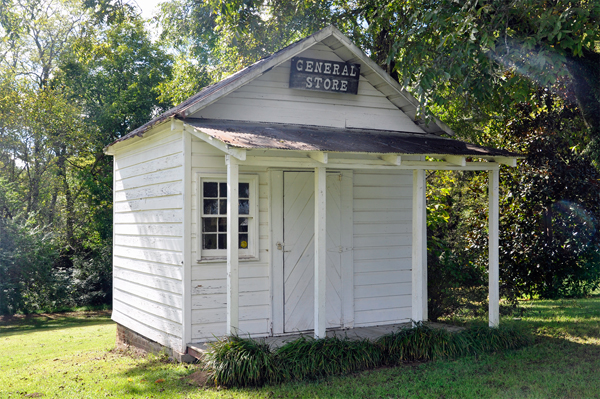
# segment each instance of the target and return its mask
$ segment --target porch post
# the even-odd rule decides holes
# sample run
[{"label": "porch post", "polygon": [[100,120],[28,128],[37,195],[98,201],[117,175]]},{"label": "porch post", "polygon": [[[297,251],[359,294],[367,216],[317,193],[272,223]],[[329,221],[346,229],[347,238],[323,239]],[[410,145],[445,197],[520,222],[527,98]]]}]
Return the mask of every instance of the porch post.
[{"label": "porch post", "polygon": [[489,327],[497,327],[499,324],[499,169],[488,171],[489,177],[489,260]]},{"label": "porch post", "polygon": [[239,209],[239,166],[236,159],[232,156],[226,154],[227,174],[227,320],[226,333],[230,335],[237,333],[239,328],[239,262],[238,249],[239,233],[238,235],[239,225],[238,215]]},{"label": "porch post", "polygon": [[326,245],[326,167],[315,167],[315,171],[314,175],[315,183],[314,239],[314,285],[314,334],[315,338],[324,338],[326,335]]},{"label": "porch post", "polygon": [[427,234],[426,211],[426,186],[425,171],[422,169],[417,169],[413,171],[413,217],[412,240],[412,320],[416,322],[428,320],[427,297]]}]

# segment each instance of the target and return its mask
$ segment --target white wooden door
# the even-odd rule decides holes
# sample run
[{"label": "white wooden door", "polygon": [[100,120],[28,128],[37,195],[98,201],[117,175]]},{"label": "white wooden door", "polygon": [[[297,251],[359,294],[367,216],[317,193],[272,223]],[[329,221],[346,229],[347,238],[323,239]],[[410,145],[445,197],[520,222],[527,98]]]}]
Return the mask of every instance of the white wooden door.
[{"label": "white wooden door", "polygon": [[[310,172],[284,172],[284,184],[283,201],[284,217],[283,224],[284,246],[283,274],[284,316],[284,332],[291,332],[313,330],[314,324],[314,174]],[[341,238],[341,174],[327,173],[327,263],[326,310],[327,327],[340,327],[342,317]]]}]

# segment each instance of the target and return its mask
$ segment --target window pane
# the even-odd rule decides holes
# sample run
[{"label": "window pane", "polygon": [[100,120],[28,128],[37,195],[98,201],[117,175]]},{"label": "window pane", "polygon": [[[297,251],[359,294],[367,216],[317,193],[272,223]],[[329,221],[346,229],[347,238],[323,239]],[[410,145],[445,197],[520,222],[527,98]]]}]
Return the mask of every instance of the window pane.
[{"label": "window pane", "polygon": [[227,234],[219,234],[218,237],[218,249],[227,249]]},{"label": "window pane", "polygon": [[227,213],[227,200],[219,200],[219,205],[220,207],[219,214],[226,215]]},{"label": "window pane", "polygon": [[249,213],[249,200],[245,199],[247,200],[239,200],[239,214],[246,215],[250,214]]},{"label": "window pane", "polygon": [[204,199],[204,214],[218,214],[218,200],[214,199]]},{"label": "window pane", "polygon": [[223,198],[227,198],[227,183],[219,183],[220,193],[220,197]]},{"label": "window pane", "polygon": [[249,198],[249,183],[239,183],[239,197],[242,198]]},{"label": "window pane", "polygon": [[239,218],[239,233],[248,232],[248,218]]},{"label": "window pane", "polygon": [[219,218],[218,226],[219,232],[227,232],[227,218]]},{"label": "window pane", "polygon": [[203,193],[204,197],[218,197],[218,183],[214,182],[204,182],[203,185]]},{"label": "window pane", "polygon": [[204,234],[203,237],[203,249],[217,249],[217,235],[215,234]]},{"label": "window pane", "polygon": [[239,234],[239,247],[240,249],[244,249],[248,248],[248,234]]},{"label": "window pane", "polygon": [[203,223],[203,232],[216,232],[217,230],[217,218],[204,218],[202,219]]}]

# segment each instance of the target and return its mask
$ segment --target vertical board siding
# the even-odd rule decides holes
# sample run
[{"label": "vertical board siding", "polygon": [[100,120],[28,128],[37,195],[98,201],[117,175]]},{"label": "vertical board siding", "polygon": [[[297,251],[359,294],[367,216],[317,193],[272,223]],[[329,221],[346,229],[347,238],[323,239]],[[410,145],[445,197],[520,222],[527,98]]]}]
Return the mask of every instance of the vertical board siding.
[{"label": "vertical board siding", "polygon": [[[196,342],[213,340],[215,336],[223,336],[226,332],[226,261],[198,263],[199,255],[200,213],[198,208],[200,188],[198,178],[204,176],[226,177],[225,159],[223,153],[208,144],[193,137],[192,147],[192,265],[192,341]],[[239,285],[240,295],[239,304],[240,334],[249,334],[253,336],[267,336],[270,332],[270,317],[271,313],[269,267],[269,231],[268,176],[266,168],[248,167],[240,166],[240,174],[258,174],[258,193],[259,251],[257,260],[239,262]]]},{"label": "vertical board siding", "polygon": [[[279,66],[252,81],[214,103],[198,111],[192,116],[197,118],[220,119],[327,126],[346,128],[365,128],[420,133],[425,132],[392,103],[364,77],[360,77],[358,95],[293,89],[288,88],[291,64],[289,60]],[[335,61],[343,61],[331,49],[321,44],[315,45],[298,56]]]},{"label": "vertical board siding", "polygon": [[412,171],[383,172],[379,171],[354,171],[354,284],[355,306],[355,327],[402,322],[408,321],[411,316],[411,306],[412,194]]},{"label": "vertical board siding", "polygon": [[179,350],[182,340],[182,265],[183,259],[182,234],[183,213],[182,184],[183,173],[181,147],[181,132],[164,131],[119,151],[115,156],[114,185],[113,302],[113,320],[165,346]]}]

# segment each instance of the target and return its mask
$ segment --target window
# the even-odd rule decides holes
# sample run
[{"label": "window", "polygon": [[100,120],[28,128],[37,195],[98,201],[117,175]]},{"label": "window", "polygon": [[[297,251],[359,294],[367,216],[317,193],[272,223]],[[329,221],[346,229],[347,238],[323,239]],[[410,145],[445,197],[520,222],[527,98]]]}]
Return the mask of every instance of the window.
[{"label": "window", "polygon": [[[200,209],[201,213],[199,241],[199,246],[201,254],[201,260],[219,260],[226,259],[227,239],[227,183],[225,178],[200,177]],[[258,252],[256,247],[258,242],[257,219],[257,176],[240,175],[239,182],[239,205],[238,210],[239,214],[238,225],[239,232],[238,241],[239,256],[243,259],[254,258]]]}]

